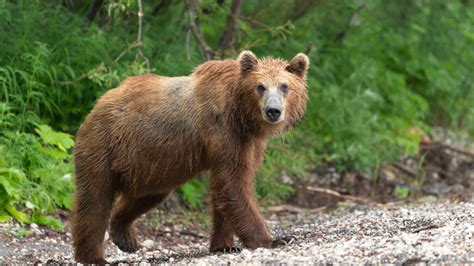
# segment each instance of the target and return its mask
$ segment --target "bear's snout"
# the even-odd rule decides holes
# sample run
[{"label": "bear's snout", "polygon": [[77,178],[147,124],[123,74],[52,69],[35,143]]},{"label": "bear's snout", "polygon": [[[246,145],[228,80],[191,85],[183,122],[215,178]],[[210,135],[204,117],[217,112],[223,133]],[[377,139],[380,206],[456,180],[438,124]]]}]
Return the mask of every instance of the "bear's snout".
[{"label": "bear's snout", "polygon": [[284,112],[284,107],[282,101],[282,96],[277,92],[272,92],[274,93],[269,93],[263,97],[265,98],[264,102],[265,102],[262,112],[262,116],[263,115],[265,120],[270,123],[277,123],[283,120]]},{"label": "bear's snout", "polygon": [[265,113],[267,117],[270,122],[277,122],[279,119],[282,113],[282,108],[279,106],[270,106],[266,108],[265,109]]}]

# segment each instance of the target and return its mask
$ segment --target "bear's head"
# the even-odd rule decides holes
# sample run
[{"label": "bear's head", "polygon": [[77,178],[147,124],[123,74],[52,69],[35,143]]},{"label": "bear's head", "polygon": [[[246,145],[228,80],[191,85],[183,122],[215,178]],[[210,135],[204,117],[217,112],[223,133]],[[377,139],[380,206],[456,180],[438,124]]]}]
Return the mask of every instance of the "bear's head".
[{"label": "bear's head", "polygon": [[238,58],[240,69],[239,87],[245,98],[247,113],[252,116],[252,120],[258,123],[264,131],[275,134],[294,126],[302,119],[308,98],[307,91],[306,75],[309,65],[309,59],[305,54],[299,53],[293,59],[288,62],[280,59],[266,58],[258,59],[251,51],[242,51]]}]

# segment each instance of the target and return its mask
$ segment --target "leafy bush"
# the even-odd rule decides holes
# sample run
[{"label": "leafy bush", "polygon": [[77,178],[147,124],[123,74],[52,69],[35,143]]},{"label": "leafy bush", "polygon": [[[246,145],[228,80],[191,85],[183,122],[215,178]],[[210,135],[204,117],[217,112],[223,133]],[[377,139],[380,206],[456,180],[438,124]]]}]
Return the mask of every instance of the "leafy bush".
[{"label": "leafy bush", "polygon": [[61,222],[48,214],[59,208],[70,208],[71,204],[72,182],[71,183],[72,171],[70,149],[74,143],[72,138],[69,134],[57,132],[45,125],[36,125],[36,134],[22,132],[15,128],[15,117],[9,112],[7,104],[0,104],[0,217],[0,221],[4,221],[10,215],[20,222],[27,223],[33,222],[47,225],[60,230],[63,226]]},{"label": "leafy bush", "polygon": [[[244,2],[237,25],[238,33],[234,48],[222,52],[228,57],[236,56],[241,49],[251,49],[259,56],[269,55],[288,59],[298,52],[308,51],[312,63],[308,76],[310,99],[305,119],[297,129],[269,143],[263,166],[257,177],[256,191],[263,203],[274,204],[291,193],[291,186],[280,182],[281,173],[303,176],[310,167],[332,164],[340,170],[353,169],[369,172],[403,155],[417,152],[421,132],[430,132],[432,126],[443,126],[467,131],[474,138],[474,6],[468,1],[382,1],[372,0],[311,1],[305,0]],[[189,30],[188,16],[182,1],[171,1],[153,14],[154,3],[145,3],[141,52],[145,57],[138,56],[136,44],[137,27],[136,2],[128,0],[107,1],[97,20],[92,22],[85,18],[90,7],[83,5],[72,8],[50,1],[0,1],[0,169],[0,214],[11,215],[22,221],[49,221],[43,217],[56,208],[69,208],[71,196],[71,183],[68,174],[72,173],[70,159],[71,137],[55,130],[74,133],[99,96],[128,76],[152,71],[164,75],[186,75],[206,58]],[[209,46],[218,47],[231,5],[230,1],[198,0],[197,21]],[[181,187],[179,192],[191,207],[200,207],[206,192],[205,178],[199,178]],[[26,218],[25,212],[33,215]]]}]

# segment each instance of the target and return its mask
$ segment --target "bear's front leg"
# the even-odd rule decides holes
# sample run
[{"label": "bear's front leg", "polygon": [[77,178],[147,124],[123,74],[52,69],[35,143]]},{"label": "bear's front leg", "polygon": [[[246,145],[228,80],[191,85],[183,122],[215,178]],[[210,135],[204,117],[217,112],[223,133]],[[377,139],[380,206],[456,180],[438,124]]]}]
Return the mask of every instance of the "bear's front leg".
[{"label": "bear's front leg", "polygon": [[[222,168],[213,172],[211,179],[211,192],[214,196],[213,203],[218,215],[220,212],[223,216],[218,219],[214,219],[214,228],[213,237],[211,240],[211,251],[219,246],[215,244],[229,246],[230,237],[227,233],[235,233],[243,243],[244,247],[252,249],[260,247],[274,247],[272,238],[269,233],[262,217],[253,198],[252,182],[254,173],[253,169],[240,165],[239,169],[236,169],[231,166]],[[221,230],[225,228],[232,228],[232,232],[225,232]]]},{"label": "bear's front leg", "polygon": [[215,203],[216,197],[212,196],[212,215],[213,225],[211,238],[210,249],[211,252],[217,252],[232,253],[241,251],[239,247],[235,246],[234,241],[234,231],[232,226],[228,220],[224,218],[224,214],[222,210],[218,209]]}]

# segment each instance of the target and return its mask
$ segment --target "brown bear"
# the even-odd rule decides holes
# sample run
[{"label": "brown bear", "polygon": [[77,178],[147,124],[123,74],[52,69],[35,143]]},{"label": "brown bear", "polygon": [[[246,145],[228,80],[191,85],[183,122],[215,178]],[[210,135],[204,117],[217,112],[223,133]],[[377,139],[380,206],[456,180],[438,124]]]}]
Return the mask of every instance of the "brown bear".
[{"label": "brown bear", "polygon": [[[240,239],[244,247],[254,249],[258,247],[270,247],[277,242],[270,235],[253,198],[253,179],[262,161],[267,139],[295,126],[303,117],[307,101],[306,75],[309,63],[308,56],[299,53],[289,62],[278,59],[267,58],[259,59],[250,51],[243,51],[236,60],[209,61],[198,66],[190,76],[178,77],[168,77],[150,74],[127,78],[118,88],[111,90],[101,97],[78,131],[74,151],[75,173],[75,195],[72,219],[72,235],[76,261],[83,263],[105,263],[102,243],[110,216],[110,234],[114,243],[123,251],[134,253],[139,247],[133,228],[134,220],[166,199],[172,190],[204,171],[210,171],[210,190],[213,224],[210,247],[210,251],[234,251],[234,234]],[[116,195],[120,197],[114,205]]]}]

